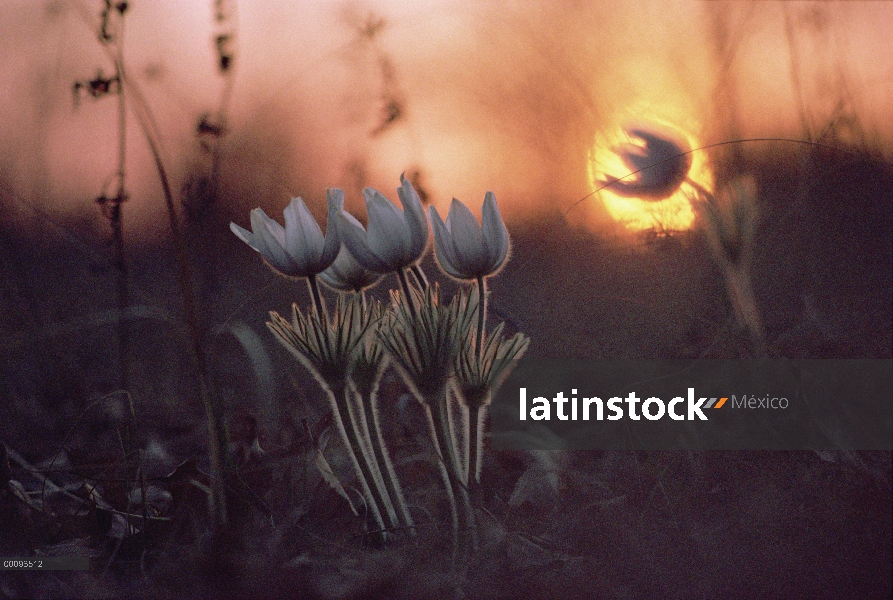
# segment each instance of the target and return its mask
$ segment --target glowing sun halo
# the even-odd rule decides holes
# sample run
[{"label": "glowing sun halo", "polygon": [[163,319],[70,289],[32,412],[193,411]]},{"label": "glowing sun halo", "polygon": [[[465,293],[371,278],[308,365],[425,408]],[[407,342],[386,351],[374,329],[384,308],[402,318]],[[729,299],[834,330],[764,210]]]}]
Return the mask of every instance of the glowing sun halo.
[{"label": "glowing sun halo", "polygon": [[[597,137],[589,153],[588,162],[589,181],[597,188],[602,188],[599,193],[609,215],[628,230],[634,232],[652,230],[660,232],[684,231],[691,228],[695,220],[695,214],[689,194],[693,193],[692,181],[705,189],[712,189],[712,174],[707,164],[706,153],[695,149],[691,156],[691,165],[685,181],[669,196],[659,199],[632,196],[615,192],[609,187],[605,187],[605,180],[612,181],[616,177],[634,185],[643,175],[629,175],[633,170],[617,148],[631,148],[644,154],[647,147],[641,140],[630,136],[631,126],[618,124]],[[700,146],[692,135],[657,119],[649,119],[645,128],[669,131],[677,138],[685,140],[691,150]]]}]

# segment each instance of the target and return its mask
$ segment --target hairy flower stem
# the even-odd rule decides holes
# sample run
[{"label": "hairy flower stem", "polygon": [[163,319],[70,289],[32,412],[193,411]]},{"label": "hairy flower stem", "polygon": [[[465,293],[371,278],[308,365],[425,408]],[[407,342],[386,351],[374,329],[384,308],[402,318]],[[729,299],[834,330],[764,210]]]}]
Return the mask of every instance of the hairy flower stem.
[{"label": "hairy flower stem", "polygon": [[398,512],[403,525],[409,529],[411,536],[416,534],[413,520],[408,510],[402,490],[382,434],[379,416],[377,390],[373,390],[367,395],[368,401],[363,401],[362,397],[358,395],[358,401],[365,413],[365,422],[368,427],[368,434],[375,461],[385,488],[383,492],[397,506],[391,508]]},{"label": "hairy flower stem", "polygon": [[351,421],[356,429],[360,443],[362,444],[361,451],[365,466],[372,479],[377,500],[380,506],[386,513],[391,527],[396,527],[400,525],[392,499],[385,483],[383,472],[375,450],[370,425],[371,421],[367,412],[362,396],[357,393],[352,393],[352,400],[349,404],[350,416]]},{"label": "hairy flower stem", "polygon": [[437,459],[439,470],[441,474],[446,492],[452,520],[453,536],[454,545],[458,545],[459,518],[455,495],[453,489],[445,458],[445,452],[438,433],[438,427],[435,420],[431,406],[428,402],[423,403],[429,427],[429,435],[431,439]]},{"label": "hairy flower stem", "polygon": [[[730,300],[738,327],[743,330],[749,341],[749,352],[755,357],[766,357],[765,333],[761,315],[754,295],[748,260],[740,255],[747,252],[751,239],[742,231],[737,231],[736,239],[741,239],[744,248],[733,254],[719,244],[723,248],[719,251],[714,250],[725,281],[727,293]],[[712,193],[689,178],[685,179],[701,196],[704,207],[718,207],[717,199]],[[717,230],[716,219],[708,219],[708,223],[714,223],[713,227],[708,227],[708,234],[714,239],[722,237],[722,232]],[[734,206],[725,210],[735,211]],[[743,227],[737,222],[735,227]]]},{"label": "hairy flower stem", "polygon": [[[467,400],[468,404],[468,410],[463,412],[463,416],[466,420],[466,430],[468,434],[465,439],[466,447],[466,461],[467,484],[471,489],[478,483],[479,479],[481,458],[483,453],[483,442],[482,431],[485,412],[485,403]],[[482,361],[483,355],[487,302],[486,280],[482,277],[477,277],[478,307],[477,334],[475,338],[474,356],[475,360]]]},{"label": "hairy flower stem", "polygon": [[421,290],[424,291],[428,289],[429,284],[427,278],[419,265],[415,264],[410,268]]},{"label": "hairy flower stem", "polygon": [[365,458],[361,461],[357,456],[356,451],[363,451],[364,446],[361,442],[353,412],[350,408],[348,398],[348,389],[346,384],[326,386],[326,391],[329,398],[336,426],[341,436],[372,515],[378,527],[382,539],[386,528],[380,507],[383,503],[374,477]]},{"label": "hairy flower stem", "polygon": [[[118,149],[117,190],[114,198],[109,199],[111,206],[110,219],[113,233],[114,261],[118,276],[117,285],[118,319],[118,346],[120,377],[120,388],[125,391],[131,418],[132,427],[126,427],[125,464],[135,445],[134,435],[137,427],[136,413],[133,396],[129,391],[130,384],[129,371],[130,341],[128,324],[125,314],[129,305],[129,279],[124,240],[124,223],[122,205],[127,198],[126,185],[126,173],[127,109],[124,86],[119,85],[117,96],[118,100]],[[124,21],[122,13],[117,35],[115,39],[115,62],[116,76],[119,82],[124,81],[124,60],[123,49]],[[142,449],[137,453],[139,472],[145,476]],[[147,522],[146,506],[144,502],[144,528]],[[146,488],[142,484],[141,490],[145,498]],[[130,481],[125,482],[129,490]]]},{"label": "hairy flower stem", "polygon": [[467,483],[470,489],[474,489],[479,482],[483,452],[483,431],[486,412],[486,403],[466,398],[466,406],[464,406],[464,417],[468,419],[467,454],[467,463],[466,467]]},{"label": "hairy flower stem", "polygon": [[479,361],[482,356],[484,343],[487,304],[487,296],[486,281],[482,276],[477,277],[478,307],[477,332],[475,339],[475,356]]},{"label": "hairy flower stem", "polygon": [[[459,519],[458,507],[461,506],[462,514],[462,526],[467,533],[474,537],[475,519],[467,487],[463,482],[455,437],[450,427],[449,408],[449,386],[444,386],[443,391],[436,397],[434,410],[428,412],[438,438],[434,441],[439,442],[439,457],[443,465],[446,476],[445,483],[456,507],[456,512],[454,516],[454,527],[458,535]],[[460,502],[454,500],[457,494]]]},{"label": "hairy flower stem", "polygon": [[731,300],[738,325],[745,330],[751,345],[750,350],[755,357],[765,357],[765,339],[761,318],[754,295],[750,277],[745,267],[734,265],[724,265],[724,272],[728,294]]},{"label": "hairy flower stem", "polygon": [[[456,414],[454,403],[448,394],[447,407],[444,409],[448,435],[447,438],[451,443],[453,458],[455,465],[453,470],[458,478],[462,485],[467,487],[467,448],[462,445],[462,441],[468,438],[468,429],[467,425],[468,421],[465,417],[465,412],[460,405],[459,410],[459,421],[458,426],[461,427],[461,432],[457,432]],[[460,448],[466,452],[466,454],[460,453]]]}]

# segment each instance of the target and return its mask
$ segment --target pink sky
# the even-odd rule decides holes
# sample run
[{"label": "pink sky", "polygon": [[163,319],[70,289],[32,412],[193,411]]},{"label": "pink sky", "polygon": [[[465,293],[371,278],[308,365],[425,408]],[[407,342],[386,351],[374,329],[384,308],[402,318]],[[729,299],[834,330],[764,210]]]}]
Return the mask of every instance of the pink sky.
[{"label": "pink sky", "polygon": [[[360,188],[370,184],[394,199],[401,171],[421,170],[423,186],[439,208],[455,196],[478,208],[487,190],[493,190],[510,220],[556,206],[566,208],[593,190],[586,166],[591,146],[630,117],[653,117],[676,123],[703,144],[741,137],[819,138],[832,121],[843,142],[880,150],[888,160],[893,156],[893,2],[708,2],[652,0],[645,2],[458,2],[266,2],[245,0],[227,5],[227,19],[214,23],[212,2],[132,1],[125,17],[124,49],[128,74],[144,92],[160,128],[165,160],[178,191],[188,170],[207,167],[194,133],[199,115],[218,108],[224,83],[215,66],[214,36],[236,33],[234,80],[220,167],[224,195],[243,209],[260,205],[277,215],[292,195],[303,195],[321,215],[326,186],[346,189],[350,208],[361,213]],[[37,207],[55,217],[96,210],[92,202],[117,167],[117,104],[112,97],[73,103],[72,83],[115,71],[94,35],[102,2],[6,0],[0,24],[0,191],[19,216]],[[149,239],[166,228],[161,194],[145,141],[131,116],[127,127],[127,208],[132,240]],[[392,124],[383,121],[389,101],[401,109]],[[590,217],[592,201],[571,213],[571,218]]]}]

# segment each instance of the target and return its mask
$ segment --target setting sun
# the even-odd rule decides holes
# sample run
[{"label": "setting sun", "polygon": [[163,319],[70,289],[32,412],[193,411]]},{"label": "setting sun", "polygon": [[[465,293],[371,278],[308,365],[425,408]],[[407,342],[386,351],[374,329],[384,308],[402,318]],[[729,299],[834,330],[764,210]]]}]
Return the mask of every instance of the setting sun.
[{"label": "setting sun", "polygon": [[[587,167],[589,180],[600,193],[602,201],[611,217],[633,232],[652,230],[659,232],[683,231],[690,228],[696,219],[690,196],[697,188],[712,189],[713,179],[705,151],[698,150],[699,145],[693,135],[663,119],[652,116],[643,121],[641,117],[632,124],[620,117],[598,137],[589,152]],[[654,110],[637,114],[654,114]]]}]

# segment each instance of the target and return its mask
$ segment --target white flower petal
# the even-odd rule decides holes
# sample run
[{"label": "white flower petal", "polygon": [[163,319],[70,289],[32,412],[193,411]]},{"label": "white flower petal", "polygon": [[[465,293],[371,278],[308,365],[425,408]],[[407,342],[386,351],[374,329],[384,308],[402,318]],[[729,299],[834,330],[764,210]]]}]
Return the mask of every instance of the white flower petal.
[{"label": "white flower petal", "polygon": [[258,208],[251,211],[252,231],[258,244],[259,250],[272,267],[286,275],[294,276],[297,269],[295,264],[290,258],[284,248],[284,231],[281,225],[268,217],[263,210]]},{"label": "white flower petal", "polygon": [[344,203],[344,194],[342,190],[335,188],[329,188],[327,191],[327,216],[325,242],[319,261],[320,270],[327,268],[335,261],[342,246],[337,214],[343,209]]},{"label": "white flower petal", "polygon": [[408,258],[411,241],[410,234],[405,221],[403,212],[377,191],[368,187],[365,191],[368,220],[368,236],[366,240],[371,251],[377,256],[391,266],[392,271],[406,266],[413,261]]},{"label": "white flower petal", "polygon": [[404,210],[404,219],[410,234],[410,245],[408,250],[412,263],[419,259],[427,247],[429,231],[428,222],[420,197],[409,180],[401,174],[401,186],[398,190],[398,195]]},{"label": "white flower petal", "polygon": [[321,229],[301,198],[294,198],[284,211],[285,221],[285,249],[303,275],[314,273],[318,272],[317,263],[323,250],[324,240]]},{"label": "white flower petal", "polygon": [[449,231],[434,207],[432,205],[429,209],[430,218],[434,235],[435,256],[441,269],[450,276],[459,279],[465,279],[461,271],[458,267],[457,260],[453,247],[452,238]]},{"label": "white flower petal", "polygon": [[353,215],[342,209],[338,212],[339,216],[339,226],[341,222],[341,217],[343,217],[353,228],[357,229],[365,235],[366,233],[365,229],[358,219],[356,219]]},{"label": "white flower petal", "polygon": [[367,233],[359,222],[351,214],[341,210],[338,214],[338,232],[344,245],[352,255],[364,268],[377,273],[386,273],[393,270],[389,264],[377,256],[369,247],[367,240]]},{"label": "white flower petal", "polygon": [[344,210],[344,191],[338,188],[328,188],[326,192],[327,198],[327,207],[330,214],[333,211],[339,211]]},{"label": "white flower petal", "polygon": [[490,274],[497,272],[504,264],[508,256],[510,245],[509,233],[500,214],[494,193],[487,191],[482,210],[482,221],[483,239],[489,263],[487,269]]},{"label": "white flower petal", "polygon": [[[266,239],[271,239],[276,241],[279,247],[284,249],[285,245],[285,240],[284,227],[272,218],[270,218],[262,209],[258,208],[251,211],[252,232],[256,235],[260,235]],[[254,226],[257,222],[258,226]],[[269,233],[269,237],[265,234]]]},{"label": "white flower petal", "polygon": [[277,222],[266,215],[262,209],[253,209],[250,214],[252,229],[251,233],[232,222],[230,227],[234,234],[260,253],[268,264],[283,275],[295,277],[307,277],[318,274],[329,266],[337,255],[340,244],[337,227],[332,227],[323,239],[322,231],[303,201],[299,198],[294,198],[284,210],[285,228]]},{"label": "white flower petal", "polygon": [[254,235],[250,232],[232,222],[231,221],[230,227],[231,231],[240,239],[256,251],[260,252],[260,248]]},{"label": "white flower petal", "polygon": [[457,266],[463,273],[472,274],[476,277],[486,268],[487,257],[484,252],[482,228],[472,213],[464,204],[456,199],[453,199],[449,212],[447,223],[452,237],[453,245],[457,260]]}]

